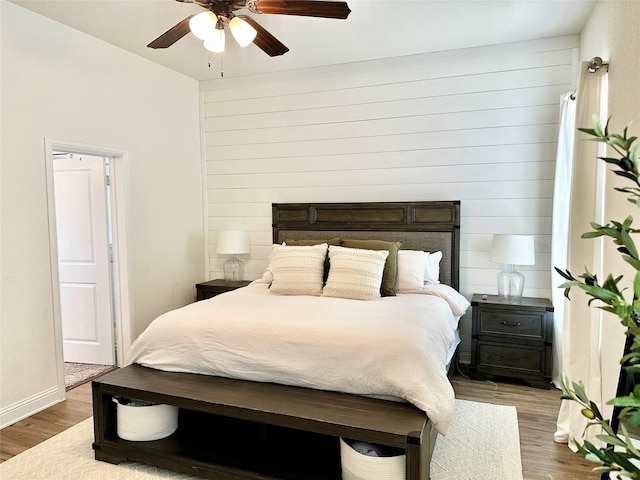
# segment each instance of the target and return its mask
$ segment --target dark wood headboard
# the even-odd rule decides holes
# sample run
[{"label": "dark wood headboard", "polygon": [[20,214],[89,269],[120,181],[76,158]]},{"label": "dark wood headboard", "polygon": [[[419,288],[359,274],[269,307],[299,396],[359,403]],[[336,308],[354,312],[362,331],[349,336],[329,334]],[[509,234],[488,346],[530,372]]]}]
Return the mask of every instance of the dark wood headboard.
[{"label": "dark wood headboard", "polygon": [[326,239],[338,237],[352,239],[373,239],[403,242],[403,249],[433,252],[442,250],[443,256],[440,266],[440,281],[459,290],[460,216],[460,201],[427,201],[423,202],[327,203],[272,203],[273,233],[273,243],[282,243],[286,238],[305,239]]}]

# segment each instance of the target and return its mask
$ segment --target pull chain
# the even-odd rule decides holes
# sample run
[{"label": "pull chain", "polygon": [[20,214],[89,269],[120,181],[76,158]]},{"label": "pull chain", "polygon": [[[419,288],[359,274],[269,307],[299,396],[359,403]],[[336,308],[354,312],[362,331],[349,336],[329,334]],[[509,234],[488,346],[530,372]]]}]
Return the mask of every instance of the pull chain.
[{"label": "pull chain", "polygon": [[[222,55],[220,55],[220,74],[221,78],[224,77],[223,64]],[[208,66],[210,69],[212,64],[211,60],[211,56],[209,53],[208,58]]]}]

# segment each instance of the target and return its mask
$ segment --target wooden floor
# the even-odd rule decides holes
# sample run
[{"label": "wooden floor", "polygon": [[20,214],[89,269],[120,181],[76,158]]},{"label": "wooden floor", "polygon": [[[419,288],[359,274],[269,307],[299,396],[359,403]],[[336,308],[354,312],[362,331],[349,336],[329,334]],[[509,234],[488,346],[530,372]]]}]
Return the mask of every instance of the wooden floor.
[{"label": "wooden floor", "polygon": [[[457,374],[451,378],[457,398],[474,401],[517,406],[524,480],[547,480],[549,474],[553,475],[554,480],[594,480],[600,477],[590,472],[594,465],[569,450],[567,446],[555,443],[553,439],[556,418],[560,402],[560,392],[554,389],[544,390],[511,383],[499,383],[474,381]],[[0,431],[0,461],[4,461],[86,419],[92,416],[91,393],[90,382],[67,392],[67,400],[46,410],[6,428]]]}]

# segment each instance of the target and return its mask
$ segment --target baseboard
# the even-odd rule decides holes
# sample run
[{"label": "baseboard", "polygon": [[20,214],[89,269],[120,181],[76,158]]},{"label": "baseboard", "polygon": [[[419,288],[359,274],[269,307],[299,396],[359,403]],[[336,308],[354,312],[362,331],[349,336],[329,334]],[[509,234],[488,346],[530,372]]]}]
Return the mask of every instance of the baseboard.
[{"label": "baseboard", "polygon": [[65,400],[65,391],[60,389],[56,386],[38,393],[19,402],[0,409],[0,429],[4,428],[43,410],[64,400]]}]

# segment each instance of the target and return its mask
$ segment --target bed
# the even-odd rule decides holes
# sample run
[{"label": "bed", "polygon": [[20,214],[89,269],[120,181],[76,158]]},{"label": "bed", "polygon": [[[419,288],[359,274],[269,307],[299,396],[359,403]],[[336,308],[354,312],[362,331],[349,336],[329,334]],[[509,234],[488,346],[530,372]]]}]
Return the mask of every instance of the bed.
[{"label": "bed", "polygon": [[[453,412],[454,395],[446,373],[458,342],[457,323],[469,303],[455,291],[459,288],[459,201],[431,202],[273,204],[273,257],[263,277],[248,286],[168,313],[157,318],[132,346],[129,357],[131,371],[140,376],[126,380],[124,376],[95,383],[94,402],[102,405],[96,413],[96,458],[122,461],[122,451],[118,455],[106,454],[114,420],[104,400],[120,389],[141,381],[159,384],[134,393],[149,399],[167,398],[166,382],[185,381],[220,382],[221,389],[270,388],[269,398],[297,396],[300,391],[315,413],[310,416],[306,406],[300,407],[304,412],[292,416],[311,422],[301,430],[320,431],[346,398],[356,402],[359,410],[410,418],[418,422],[417,440],[406,432],[396,436],[404,443],[418,446],[416,455],[407,457],[407,478],[428,478],[428,465],[436,431],[445,434]],[[414,257],[428,264],[430,254],[437,282],[420,289],[407,280],[397,292],[384,290],[389,257],[393,255],[395,287],[399,287],[401,266],[415,278]],[[374,440],[377,434],[390,446],[397,440],[385,437],[388,427],[367,426],[359,431],[347,420],[333,420],[330,435]],[[256,413],[260,407],[243,405],[231,416],[241,418],[260,416],[260,424],[285,426],[275,402]],[[374,271],[377,286],[353,287],[354,262],[367,281]],[[232,478],[299,478],[286,476],[264,476],[262,471]],[[318,417],[317,402],[323,403],[325,412]],[[197,403],[196,410],[212,412]],[[383,294],[369,299],[374,290]],[[193,399],[182,400],[194,407]]]}]

